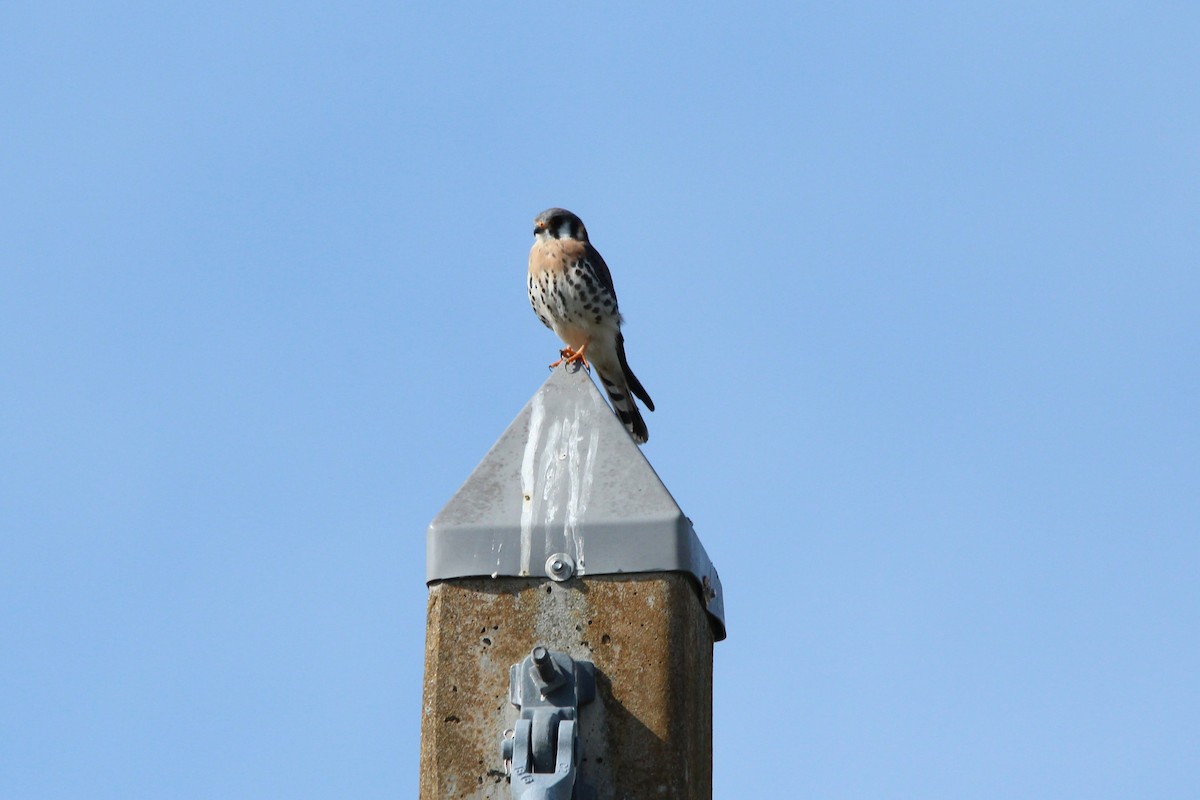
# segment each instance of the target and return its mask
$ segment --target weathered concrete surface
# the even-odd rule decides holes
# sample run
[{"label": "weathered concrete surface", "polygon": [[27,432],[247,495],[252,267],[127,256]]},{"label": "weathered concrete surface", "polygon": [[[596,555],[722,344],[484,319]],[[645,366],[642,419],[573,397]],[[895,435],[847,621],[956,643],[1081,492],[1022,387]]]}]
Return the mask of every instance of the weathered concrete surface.
[{"label": "weathered concrete surface", "polygon": [[691,578],[678,572],[575,578],[562,583],[532,578],[464,578],[433,583],[429,595],[421,749],[420,800],[511,798],[499,753],[500,734],[515,723],[519,711],[508,703],[508,669],[538,644],[596,664],[597,700],[581,708],[582,757],[580,779],[594,789],[597,800],[647,800],[654,798],[711,799],[711,762],[712,630]]}]

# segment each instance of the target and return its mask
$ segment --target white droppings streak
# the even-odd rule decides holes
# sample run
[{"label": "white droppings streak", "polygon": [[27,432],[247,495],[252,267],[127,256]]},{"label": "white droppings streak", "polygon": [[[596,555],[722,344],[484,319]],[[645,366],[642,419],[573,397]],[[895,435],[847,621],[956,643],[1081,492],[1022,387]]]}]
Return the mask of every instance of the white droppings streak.
[{"label": "white droppings streak", "polygon": [[542,526],[545,537],[543,547],[544,553],[552,553],[560,550],[552,540],[552,525],[559,512],[558,483],[558,460],[559,442],[562,437],[562,425],[551,425],[546,430],[546,437],[541,446],[537,472],[540,482],[540,496],[541,506],[540,511],[535,511],[535,517]]},{"label": "white droppings streak", "polygon": [[586,512],[594,480],[593,467],[599,443],[599,430],[584,423],[585,409],[577,406],[572,414],[547,425],[542,397],[536,395],[532,404],[530,427],[521,465],[521,483],[523,494],[520,565],[522,575],[532,574],[532,537],[535,526],[541,526],[545,536],[545,553],[565,552],[574,557],[577,574],[583,574],[586,566],[584,555],[584,536]]},{"label": "white droppings streak", "polygon": [[535,486],[534,463],[545,415],[545,411],[541,396],[537,393],[531,403],[531,414],[529,432],[523,456],[520,477],[523,496],[521,519],[520,542],[520,567],[521,575],[529,575],[531,554]]},{"label": "white droppings streak", "polygon": [[[570,469],[570,488],[568,500],[565,533],[574,546],[577,567],[576,574],[583,575],[586,571],[584,536],[579,529],[579,521],[585,515],[593,484],[593,468],[599,441],[599,431],[593,426],[590,432],[586,454],[582,453],[579,446],[581,437],[577,435],[571,438]],[[577,416],[574,427],[577,434],[579,427],[579,420]]]},{"label": "white droppings streak", "polygon": [[494,554],[496,558],[496,569],[491,573],[491,577],[496,578],[502,565],[502,552],[504,543],[501,537],[497,536],[498,542],[494,541]]}]

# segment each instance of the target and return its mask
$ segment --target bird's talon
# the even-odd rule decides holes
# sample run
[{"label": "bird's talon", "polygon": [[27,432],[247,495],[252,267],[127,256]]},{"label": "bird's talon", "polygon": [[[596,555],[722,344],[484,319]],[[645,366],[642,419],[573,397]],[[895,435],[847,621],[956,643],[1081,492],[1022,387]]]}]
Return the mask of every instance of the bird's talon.
[{"label": "bird's talon", "polygon": [[572,363],[575,359],[577,354],[569,348],[560,349],[560,359],[550,364],[549,368],[553,369],[565,363]]},{"label": "bird's talon", "polygon": [[569,364],[576,363],[581,363],[584,368],[590,372],[591,366],[584,355],[587,348],[587,342],[579,350],[568,353],[567,350],[563,352],[565,363]]},{"label": "bird's talon", "polygon": [[560,359],[548,365],[552,369],[564,364],[568,365],[577,363],[581,363],[586,370],[591,371],[591,366],[585,356],[586,344],[577,351],[573,350],[569,347],[565,348],[560,351]]}]

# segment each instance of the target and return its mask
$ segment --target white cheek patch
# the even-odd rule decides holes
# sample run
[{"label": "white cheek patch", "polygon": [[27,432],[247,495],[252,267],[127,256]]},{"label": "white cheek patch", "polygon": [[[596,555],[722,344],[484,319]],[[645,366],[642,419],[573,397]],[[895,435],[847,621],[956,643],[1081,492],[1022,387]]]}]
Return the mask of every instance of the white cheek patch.
[{"label": "white cheek patch", "polygon": [[568,239],[572,238],[571,227],[571,221],[564,221],[558,230],[556,238],[566,238]]}]

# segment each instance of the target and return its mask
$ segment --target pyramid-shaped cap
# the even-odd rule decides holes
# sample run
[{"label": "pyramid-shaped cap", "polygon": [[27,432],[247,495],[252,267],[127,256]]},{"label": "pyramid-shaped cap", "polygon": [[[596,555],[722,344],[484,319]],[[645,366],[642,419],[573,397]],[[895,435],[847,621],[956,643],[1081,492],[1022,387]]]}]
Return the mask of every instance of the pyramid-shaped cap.
[{"label": "pyramid-shaped cap", "polygon": [[721,586],[716,572],[689,521],[585,372],[574,365],[556,368],[430,525],[427,535],[427,581],[470,576],[548,577],[557,580],[586,575],[683,571],[694,576],[719,641],[725,635]]}]

